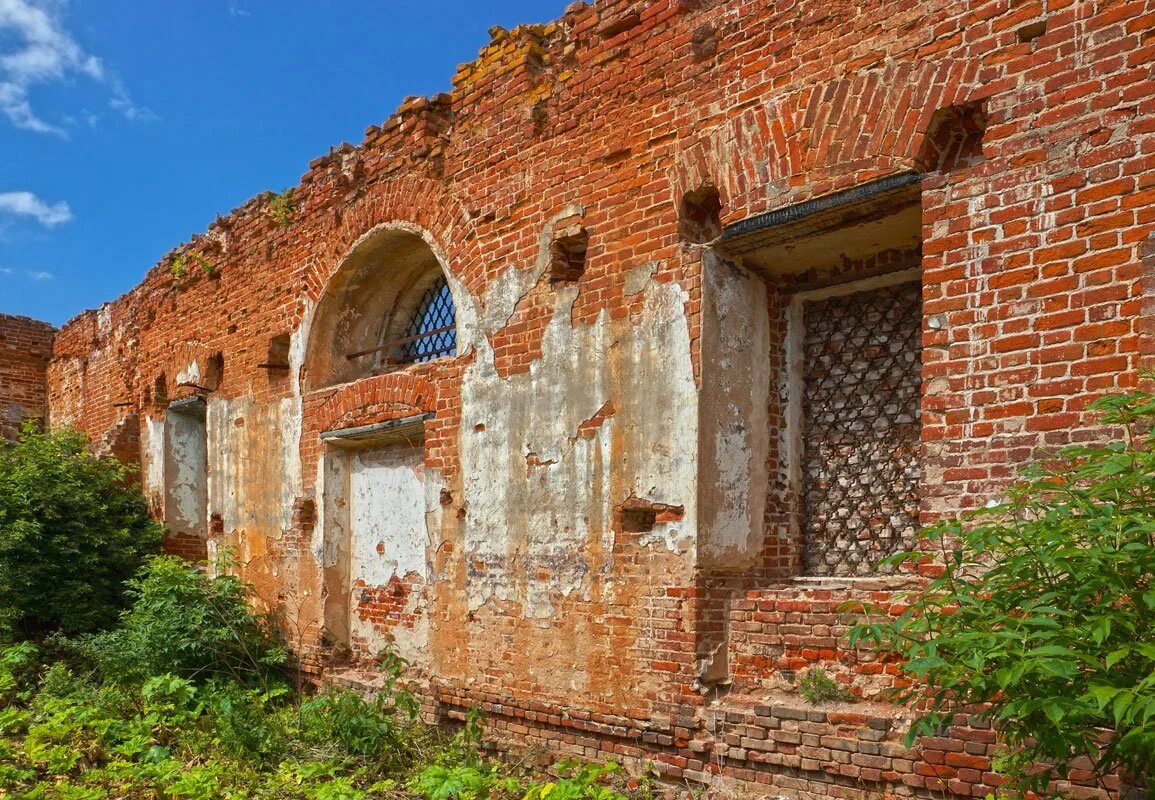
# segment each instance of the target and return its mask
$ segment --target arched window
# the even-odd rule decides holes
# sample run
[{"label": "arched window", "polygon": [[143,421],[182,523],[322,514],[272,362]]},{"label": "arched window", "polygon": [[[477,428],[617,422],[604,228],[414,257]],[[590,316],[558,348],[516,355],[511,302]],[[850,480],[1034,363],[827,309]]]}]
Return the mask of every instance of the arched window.
[{"label": "arched window", "polygon": [[317,388],[355,380],[413,364],[456,355],[455,309],[452,294],[440,261],[422,236],[409,230],[381,227],[363,238],[329,282],[317,305],[305,365],[306,386]]},{"label": "arched window", "polygon": [[439,277],[422,295],[420,302],[405,331],[399,360],[404,363],[415,363],[427,361],[446,355],[456,355],[456,340],[455,309],[448,284],[444,277]]}]

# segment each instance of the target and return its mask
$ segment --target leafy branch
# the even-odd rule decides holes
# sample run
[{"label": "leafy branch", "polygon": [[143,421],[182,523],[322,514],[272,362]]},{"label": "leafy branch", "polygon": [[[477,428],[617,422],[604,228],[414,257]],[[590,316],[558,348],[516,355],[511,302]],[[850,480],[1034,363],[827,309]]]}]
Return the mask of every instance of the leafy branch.
[{"label": "leafy branch", "polygon": [[1099,446],[1071,446],[1028,467],[1001,504],[931,525],[922,532],[925,548],[886,558],[881,564],[892,567],[924,561],[928,550],[940,550],[943,571],[922,589],[904,596],[905,611],[892,618],[880,607],[847,606],[843,609],[871,615],[848,634],[851,647],[875,647],[881,657],[898,657],[914,685],[894,690],[894,700],[905,703],[925,701],[927,710],[909,731],[908,746],[920,736],[937,734],[961,712],[993,723],[1006,747],[997,764],[1013,781],[1004,790],[1042,793],[1082,758],[1088,758],[1099,781],[1120,771],[1155,788],[1155,546],[1155,435],[1155,396],[1140,391],[1099,400],[1089,407],[1118,432],[1118,439]]}]

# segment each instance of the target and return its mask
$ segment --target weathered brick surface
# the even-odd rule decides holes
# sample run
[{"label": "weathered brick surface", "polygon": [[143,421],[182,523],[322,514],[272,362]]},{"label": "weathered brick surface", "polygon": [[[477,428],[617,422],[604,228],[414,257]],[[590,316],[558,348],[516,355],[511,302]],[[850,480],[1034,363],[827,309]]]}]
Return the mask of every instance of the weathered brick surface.
[{"label": "weathered brick surface", "polygon": [[[258,196],[164,258],[130,294],[73,320],[57,335],[49,375],[50,419],[80,425],[112,452],[141,459],[144,486],[162,512],[165,408],[194,394],[207,397],[209,550],[232,546],[264,603],[276,610],[311,670],[394,638],[433,687],[430,700],[446,714],[482,701],[501,735],[575,753],[656,757],[674,778],[733,780],[789,796],[950,793],[981,797],[992,784],[988,731],[961,729],[910,754],[898,748],[900,709],[835,714],[803,707],[790,677],[805,665],[824,665],[871,703],[894,670],[844,651],[835,607],[846,598],[894,587],[801,581],[803,544],[786,440],[791,292],[801,287],[918,265],[922,274],[921,521],[987,502],[1037,450],[1103,434],[1083,425],[1091,396],[1134,385],[1150,346],[1150,282],[1155,263],[1155,79],[1155,2],[1006,2],[617,0],[573,7],[557,23],[500,31],[443,96],[411,99],[358,145],[342,145],[309,164],[286,216]],[[908,170],[919,172],[920,253],[905,245],[864,257],[844,255],[779,276],[717,265],[709,242],[722,226]],[[353,588],[344,573],[350,549],[334,527],[346,509],[340,451],[319,434],[432,413],[423,428],[425,541],[418,568]],[[339,288],[361,279],[366,297],[411,263],[389,257],[420,242],[447,271],[458,309],[458,356],[367,375],[346,363],[338,319]],[[551,269],[558,240],[584,245],[583,271]],[[725,290],[742,299],[751,324],[726,324]],[[357,620],[375,641],[333,641]],[[723,485],[734,457],[745,466],[741,486]],[[736,368],[733,353],[751,354],[749,376]]]},{"label": "weathered brick surface", "polygon": [[0,439],[14,437],[25,419],[45,420],[48,408],[47,387],[47,367],[52,354],[52,342],[55,331],[50,325],[26,318],[0,314]]}]

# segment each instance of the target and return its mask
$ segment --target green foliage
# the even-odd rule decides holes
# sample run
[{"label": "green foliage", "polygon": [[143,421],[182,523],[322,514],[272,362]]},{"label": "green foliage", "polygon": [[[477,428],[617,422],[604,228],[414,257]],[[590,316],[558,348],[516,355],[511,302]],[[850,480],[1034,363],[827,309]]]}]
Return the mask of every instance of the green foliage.
[{"label": "green foliage", "polygon": [[853,695],[844,687],[820,668],[811,668],[805,672],[799,681],[798,688],[805,700],[812,705],[816,705],[833,700],[853,700]]},{"label": "green foliage", "polygon": [[[1041,791],[1077,757],[1089,756],[1099,776],[1121,769],[1155,787],[1155,509],[1155,396],[1141,392],[1100,400],[1092,406],[1107,424],[1120,426],[1121,440],[1101,447],[1071,446],[1029,468],[1002,504],[928,527],[922,537],[940,557],[945,570],[923,591],[907,598],[908,608],[895,619],[860,623],[850,634],[851,645],[870,644],[906,660],[903,669],[921,685],[897,693],[900,701],[928,695],[931,709],[911,730],[910,740],[939,731],[958,712],[966,710],[993,721],[1009,745],[998,766],[1014,778],[1008,789]],[[887,560],[891,564],[920,561],[927,552],[900,554]]]},{"label": "green foliage", "polygon": [[169,555],[150,559],[136,578],[128,582],[128,592],[133,602],[116,629],[89,639],[83,647],[106,676],[128,682],[137,682],[168,673],[199,682],[225,677],[242,685],[259,685],[266,688],[276,679],[287,655],[266,619],[254,613],[249,604],[247,584],[229,573],[212,577],[186,561]]},{"label": "green foliage", "polygon": [[621,772],[621,767],[615,763],[599,764],[579,764],[575,762],[565,762],[559,766],[559,780],[538,783],[531,787],[522,800],[589,800],[627,800],[625,796],[615,788],[606,784],[606,778]]},{"label": "green foliage", "polygon": [[175,280],[180,281],[189,276],[194,268],[198,270],[205,276],[212,276],[218,274],[219,270],[218,266],[196,251],[190,251],[176,256],[170,264],[169,269]]},{"label": "green foliage", "polygon": [[189,267],[185,255],[182,254],[175,257],[170,264],[169,269],[174,279],[178,281],[183,280],[189,274]]},{"label": "green foliage", "polygon": [[453,766],[429,765],[418,777],[413,785],[413,789],[428,800],[484,800],[489,797],[495,786],[494,770],[482,770],[476,766],[462,765]]},{"label": "green foliage", "polygon": [[281,193],[272,195],[268,202],[268,214],[278,226],[287,227],[293,223],[298,209],[292,189],[288,189]]},{"label": "green foliage", "polygon": [[145,556],[159,549],[163,530],[150,520],[143,496],[129,481],[129,470],[114,459],[97,459],[88,452],[84,434],[70,430],[43,433],[27,422],[16,444],[0,444],[0,640],[39,639],[54,631],[74,634],[97,630],[113,624],[126,599],[124,583],[137,570]]},{"label": "green foliage", "polygon": [[404,748],[405,743],[399,734],[398,725],[393,713],[387,708],[384,695],[380,695],[374,700],[367,700],[354,692],[335,688],[330,688],[315,697],[303,703],[300,709],[302,738],[308,744],[335,754],[346,753],[353,756],[382,757],[392,755],[391,749]]},{"label": "green foliage", "polygon": [[39,649],[30,642],[22,642],[0,651],[0,702],[5,704],[28,699],[27,688],[31,678],[39,666]]},{"label": "green foliage", "polygon": [[497,765],[480,763],[451,765],[435,764],[426,767],[411,784],[411,788],[426,800],[489,800],[493,798],[520,798],[524,800],[628,800],[629,796],[623,792],[630,791],[633,796],[646,797],[650,795],[648,787],[632,790],[619,786],[622,770],[619,764],[611,762],[605,764],[581,763],[570,760],[558,764],[558,778],[550,780],[534,780],[525,788],[518,780],[503,773]]},{"label": "green foliage", "polygon": [[[96,800],[102,798],[193,800],[356,800],[430,798],[473,800],[643,800],[649,792],[624,789],[617,766],[565,766],[556,780],[523,783],[507,767],[482,758],[482,729],[477,712],[470,712],[460,732],[451,737],[419,721],[417,698],[405,687],[406,662],[391,648],[380,655],[381,689],[370,698],[347,689],[330,688],[312,697],[304,697],[276,678],[283,652],[263,619],[251,612],[247,586],[232,576],[212,578],[177,558],[153,558],[130,585],[133,603],[115,630],[74,641],[0,646],[0,796],[38,800]],[[69,660],[48,660],[63,653]]]}]

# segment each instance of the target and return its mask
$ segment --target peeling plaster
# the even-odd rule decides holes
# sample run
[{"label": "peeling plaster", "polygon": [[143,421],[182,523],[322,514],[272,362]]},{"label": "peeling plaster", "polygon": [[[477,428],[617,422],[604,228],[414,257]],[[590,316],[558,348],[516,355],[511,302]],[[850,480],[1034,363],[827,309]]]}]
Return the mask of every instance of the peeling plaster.
[{"label": "peeling plaster", "polygon": [[[570,314],[578,289],[570,287],[557,288],[553,314],[543,336],[541,356],[524,373],[501,377],[486,335],[475,337],[476,357],[463,375],[460,449],[466,517],[464,528],[465,559],[470,565],[467,593],[470,611],[492,600],[519,603],[526,618],[552,617],[557,600],[577,592],[587,600],[592,572],[612,584],[613,507],[629,496],[687,508],[683,521],[660,525],[644,541],[681,553],[693,550],[697,404],[685,307],[689,295],[680,285],[648,281],[640,320],[612,321],[604,310],[591,325],[573,325]],[[458,324],[491,336],[508,320],[521,296],[535,285],[549,263],[546,256],[531,270],[509,269],[491,283],[480,313],[472,302],[458,305]],[[587,438],[576,435],[583,421],[591,419],[610,401],[617,411]],[[525,453],[538,456],[527,468]]]},{"label": "peeling plaster", "polygon": [[173,534],[192,534],[203,538],[207,533],[208,512],[207,477],[207,448],[205,420],[198,415],[169,411],[164,420],[164,520]]},{"label": "peeling plaster", "polygon": [[[428,661],[429,622],[426,614],[418,611],[424,593],[413,589],[427,585],[430,579],[429,555],[439,532],[439,508],[442,480],[437,470],[425,470],[423,446],[394,445],[356,452],[330,460],[343,462],[348,471],[349,501],[343,505],[349,524],[347,530],[349,539],[350,637],[361,640],[371,652],[378,652],[392,638],[402,655],[420,666]],[[408,587],[404,596],[406,606],[401,612],[409,622],[404,625],[393,625],[387,629],[364,613],[372,609],[361,608],[360,594],[367,589],[384,589]]]},{"label": "peeling plaster", "polygon": [[426,547],[428,543],[425,514],[424,467],[424,449],[416,447],[396,446],[363,451],[353,456],[350,482],[352,557],[351,577],[354,583],[360,580],[369,586],[385,586],[393,576],[402,577],[412,572],[426,577]]},{"label": "peeling plaster", "polygon": [[176,382],[178,385],[191,386],[200,386],[202,378],[199,365],[195,360],[176,374]]},{"label": "peeling plaster", "polygon": [[699,485],[702,506],[701,551],[703,560],[712,566],[743,567],[756,557],[762,543],[768,482],[770,371],[770,337],[767,287],[760,278],[708,252],[703,257],[703,325],[702,456],[705,469]]},{"label": "peeling plaster", "polygon": [[163,506],[164,486],[165,440],[164,433],[165,422],[163,417],[156,419],[147,415],[141,428],[141,449],[144,456],[144,469],[142,473],[143,489],[151,504],[158,508]]}]

